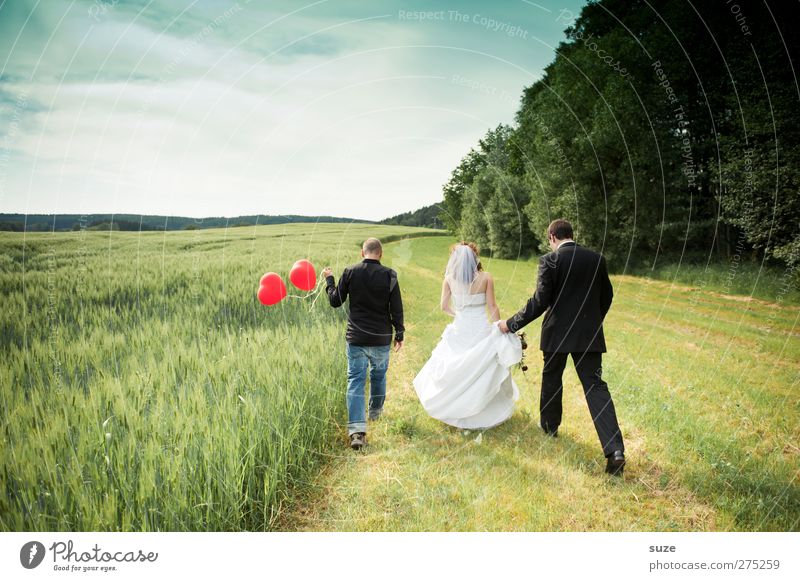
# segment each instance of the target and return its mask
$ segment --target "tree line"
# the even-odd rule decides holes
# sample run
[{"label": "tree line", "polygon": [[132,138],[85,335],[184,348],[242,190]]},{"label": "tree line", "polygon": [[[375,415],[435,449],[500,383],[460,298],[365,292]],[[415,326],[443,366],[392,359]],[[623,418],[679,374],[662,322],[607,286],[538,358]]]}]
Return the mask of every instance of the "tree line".
[{"label": "tree line", "polygon": [[441,229],[443,226],[440,218],[441,208],[441,204],[432,204],[413,211],[402,213],[380,221],[379,224],[392,225],[400,225],[416,227],[423,227],[435,229]]},{"label": "tree line", "polygon": [[497,257],[515,257],[548,250],[545,231],[552,218],[569,218],[581,243],[603,251],[613,267],[680,257],[700,260],[763,259],[795,267],[800,260],[800,126],[796,118],[800,97],[794,66],[798,63],[797,2],[773,3],[707,1],[687,3],[670,0],[603,0],[586,5],[571,27],[541,79],[524,89],[513,126],[497,125],[467,153],[444,186],[441,220],[454,235],[473,240]]}]

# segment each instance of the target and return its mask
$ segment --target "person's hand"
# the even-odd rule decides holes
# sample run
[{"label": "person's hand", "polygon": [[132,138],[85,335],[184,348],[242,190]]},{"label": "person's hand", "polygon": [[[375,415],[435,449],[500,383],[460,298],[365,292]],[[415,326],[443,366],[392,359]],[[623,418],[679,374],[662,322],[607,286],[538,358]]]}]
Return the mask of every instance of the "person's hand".
[{"label": "person's hand", "polygon": [[505,333],[509,333],[510,331],[506,321],[501,319],[499,322],[499,327],[501,331]]},{"label": "person's hand", "polygon": [[403,341],[395,341],[395,352],[399,352],[401,349],[403,345]]},{"label": "person's hand", "polygon": [[322,272],[323,277],[326,278],[329,276],[332,276],[332,271],[331,267],[325,267]]}]

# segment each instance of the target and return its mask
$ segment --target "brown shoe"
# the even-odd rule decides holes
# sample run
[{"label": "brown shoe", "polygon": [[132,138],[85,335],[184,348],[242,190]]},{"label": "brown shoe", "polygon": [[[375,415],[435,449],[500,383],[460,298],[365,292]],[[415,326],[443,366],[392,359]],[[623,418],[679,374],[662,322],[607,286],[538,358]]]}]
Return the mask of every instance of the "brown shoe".
[{"label": "brown shoe", "polygon": [[359,450],[366,445],[366,433],[362,432],[357,432],[350,435],[350,447],[354,450]]}]

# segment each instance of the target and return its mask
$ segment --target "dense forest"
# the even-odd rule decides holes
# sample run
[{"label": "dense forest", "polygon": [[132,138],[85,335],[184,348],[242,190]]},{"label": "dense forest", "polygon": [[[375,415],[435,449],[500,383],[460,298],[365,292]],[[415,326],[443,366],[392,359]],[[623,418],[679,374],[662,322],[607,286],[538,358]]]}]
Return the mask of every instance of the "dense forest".
[{"label": "dense forest", "polygon": [[440,218],[441,208],[441,204],[434,204],[426,206],[414,211],[402,213],[380,221],[381,224],[392,225],[401,225],[417,227],[424,227],[438,229],[444,228]]},{"label": "dense forest", "polygon": [[563,217],[573,221],[579,241],[604,252],[615,268],[683,257],[700,261],[761,260],[795,267],[800,261],[800,127],[797,116],[800,94],[794,68],[800,60],[797,26],[800,16],[798,2],[676,2],[672,0],[604,0],[588,4],[570,28],[542,78],[524,90],[513,126],[500,125],[489,131],[456,167],[444,189],[441,220],[456,235],[473,240],[499,257],[516,257],[547,250],[545,231],[550,220]]}]

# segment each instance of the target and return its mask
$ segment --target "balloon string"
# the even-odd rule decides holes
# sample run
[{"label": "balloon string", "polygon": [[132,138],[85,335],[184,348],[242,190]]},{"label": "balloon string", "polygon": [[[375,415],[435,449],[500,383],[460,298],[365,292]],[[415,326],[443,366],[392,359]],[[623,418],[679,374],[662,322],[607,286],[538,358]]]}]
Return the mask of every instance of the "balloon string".
[{"label": "balloon string", "polygon": [[322,285],[325,279],[320,279],[317,291],[316,290],[317,293],[312,302],[310,309],[309,308],[310,311],[314,309],[317,299],[321,296],[322,292]]},{"label": "balloon string", "polygon": [[320,295],[321,295],[322,285],[325,281],[325,279],[320,279],[317,283],[316,288],[304,295],[286,295],[286,298],[295,298],[304,300],[313,297],[313,300],[311,305],[310,310],[313,310],[315,304]]}]

